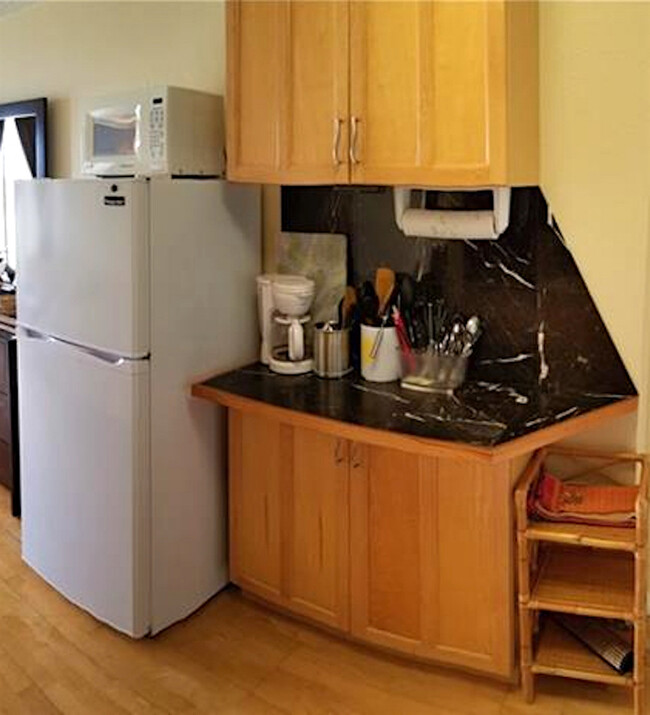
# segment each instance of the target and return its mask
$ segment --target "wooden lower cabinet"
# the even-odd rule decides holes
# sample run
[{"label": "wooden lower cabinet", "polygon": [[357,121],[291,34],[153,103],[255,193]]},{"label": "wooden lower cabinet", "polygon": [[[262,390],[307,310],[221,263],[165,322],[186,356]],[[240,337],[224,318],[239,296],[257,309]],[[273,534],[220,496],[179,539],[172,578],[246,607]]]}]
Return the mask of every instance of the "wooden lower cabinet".
[{"label": "wooden lower cabinet", "polygon": [[460,666],[508,678],[514,673],[514,574],[512,487],[527,458],[495,464],[450,456],[434,457],[381,446],[348,441],[330,433],[289,424],[254,412],[230,409],[230,539],[232,580],[246,591],[286,609],[349,634],[355,638],[420,658]]},{"label": "wooden lower cabinet", "polygon": [[349,513],[347,445],[345,441],[317,431],[289,426],[255,414],[230,410],[230,555],[232,580],[244,589],[269,601],[332,627],[347,630],[349,618]]},{"label": "wooden lower cabinet", "polygon": [[347,629],[349,622],[349,502],[348,445],[346,441],[318,431],[298,427],[292,429],[292,458],[285,468],[283,521],[284,533],[284,586],[286,602],[292,610],[338,628]]},{"label": "wooden lower cabinet", "polygon": [[494,467],[464,460],[425,457],[384,447],[357,445],[352,446],[351,513],[351,632],[357,637],[416,656],[507,676],[513,670],[514,632],[512,565],[511,466]]},{"label": "wooden lower cabinet", "polygon": [[229,411],[229,491],[230,567],[232,580],[246,590],[275,603],[282,603],[281,533],[280,514],[281,476],[283,460],[280,452],[286,431],[279,422],[255,415]]}]

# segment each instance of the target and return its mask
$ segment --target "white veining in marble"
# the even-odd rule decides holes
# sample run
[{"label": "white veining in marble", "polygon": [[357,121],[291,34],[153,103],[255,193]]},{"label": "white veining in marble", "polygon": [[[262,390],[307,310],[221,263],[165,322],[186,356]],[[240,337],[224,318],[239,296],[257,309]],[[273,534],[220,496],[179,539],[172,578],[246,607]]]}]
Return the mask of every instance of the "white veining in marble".
[{"label": "white veining in marble", "polygon": [[474,419],[458,417],[455,417],[451,415],[444,415],[433,413],[424,413],[426,417],[430,418],[436,421],[446,423],[453,423],[475,425],[494,427],[500,429],[504,429],[508,426],[506,424],[495,420],[483,419]]},{"label": "white veining in marble", "polygon": [[589,397],[599,398],[614,399],[623,399],[631,397],[631,395],[627,395],[610,393],[583,392],[582,394]]},{"label": "white veining in marble", "polygon": [[[424,423],[426,423],[426,419],[420,415],[406,411],[405,411],[402,416],[407,417],[405,418]],[[393,413],[393,416],[400,416],[396,413]]]},{"label": "white veining in marble", "polygon": [[368,388],[362,385],[354,383],[351,386],[355,389],[364,392],[381,396],[387,397],[395,401],[400,402],[406,404],[411,404],[411,401],[405,398],[390,392]]},{"label": "white veining in marble", "polygon": [[482,365],[498,363],[501,364],[517,363],[534,357],[534,353],[521,353],[515,356],[499,358],[484,359],[478,362]]},{"label": "white veining in marble", "polygon": [[575,406],[562,412],[556,415],[555,415],[554,419],[557,420],[563,419],[563,418],[568,416],[578,411],[579,407]]},{"label": "white veining in marble", "polygon": [[509,268],[503,264],[500,260],[497,265],[505,274],[513,278],[521,284],[528,288],[532,290],[536,290],[536,287],[531,283],[518,274],[517,272]]},{"label": "white veining in marble", "polygon": [[526,404],[529,402],[529,398],[516,391],[515,389],[509,386],[496,383],[492,383],[480,381],[475,384],[480,387],[487,390],[489,392],[502,392],[515,399],[518,404]]},{"label": "white veining in marble", "polygon": [[540,364],[539,376],[538,381],[540,385],[548,378],[549,372],[549,366],[546,360],[545,351],[545,323],[542,319],[540,323],[537,334],[537,341]]},{"label": "white veining in marble", "polygon": [[542,423],[548,421],[549,417],[545,416],[543,416],[528,421],[524,423],[524,426],[529,427],[530,427],[541,424]]}]

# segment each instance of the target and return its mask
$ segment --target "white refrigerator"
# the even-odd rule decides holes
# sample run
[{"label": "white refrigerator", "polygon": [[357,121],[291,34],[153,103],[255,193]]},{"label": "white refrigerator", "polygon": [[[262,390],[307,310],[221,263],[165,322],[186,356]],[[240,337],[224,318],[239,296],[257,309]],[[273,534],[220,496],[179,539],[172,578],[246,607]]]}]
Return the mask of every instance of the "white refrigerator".
[{"label": "white refrigerator", "polygon": [[189,396],[192,381],[255,360],[258,344],[254,284],[260,269],[260,188],[210,180],[83,179],[22,181],[17,186],[18,361],[22,496],[22,553],[25,561],[64,596],[100,620],[133,637],[153,634],[193,612],[227,583],[224,425],[220,411]]}]

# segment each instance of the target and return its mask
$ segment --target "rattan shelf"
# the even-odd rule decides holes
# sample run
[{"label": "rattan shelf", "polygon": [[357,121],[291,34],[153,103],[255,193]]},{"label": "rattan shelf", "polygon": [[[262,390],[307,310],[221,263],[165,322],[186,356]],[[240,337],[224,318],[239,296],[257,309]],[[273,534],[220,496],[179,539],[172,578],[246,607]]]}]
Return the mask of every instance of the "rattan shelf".
[{"label": "rattan shelf", "polygon": [[[644,678],[646,634],[646,590],[647,468],[645,456],[553,448],[541,450],[535,454],[516,487],[515,502],[517,521],[521,671],[524,696],[529,703],[534,700],[534,677],[539,674],[552,675],[627,687],[633,691],[635,715],[645,715]],[[638,483],[634,528],[544,522],[529,520],[527,506],[529,492],[548,457],[558,457],[579,467],[579,475],[623,467],[635,470]],[[634,669],[630,675],[621,675],[550,618],[547,611],[623,620],[630,624],[633,633]],[[535,635],[536,624],[542,625]]]},{"label": "rattan shelf", "polygon": [[632,687],[634,683],[631,675],[620,675],[573,636],[558,625],[552,619],[546,618],[542,624],[535,649],[531,668],[533,673],[559,676],[595,682]]},{"label": "rattan shelf", "polygon": [[595,548],[633,552],[636,550],[636,534],[634,529],[626,528],[587,525],[564,523],[538,522],[531,522],[527,529],[528,538],[543,541],[570,545],[591,546]]},{"label": "rattan shelf", "polygon": [[598,550],[592,548],[570,547],[551,545],[544,549],[540,559],[539,571],[527,604],[532,609],[555,611],[588,616],[615,618],[632,621],[634,617],[634,558],[632,554]]}]

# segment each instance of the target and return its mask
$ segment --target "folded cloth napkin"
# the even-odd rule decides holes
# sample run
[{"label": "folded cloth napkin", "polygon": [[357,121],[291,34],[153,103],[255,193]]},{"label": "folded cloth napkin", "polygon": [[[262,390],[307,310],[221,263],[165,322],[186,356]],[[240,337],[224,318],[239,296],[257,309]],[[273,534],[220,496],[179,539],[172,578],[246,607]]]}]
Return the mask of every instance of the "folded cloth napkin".
[{"label": "folded cloth napkin", "polygon": [[637,487],[602,485],[575,484],[568,481],[563,481],[544,470],[530,492],[528,506],[529,514],[546,520],[618,526],[633,526],[635,519],[635,506],[638,493]]}]

